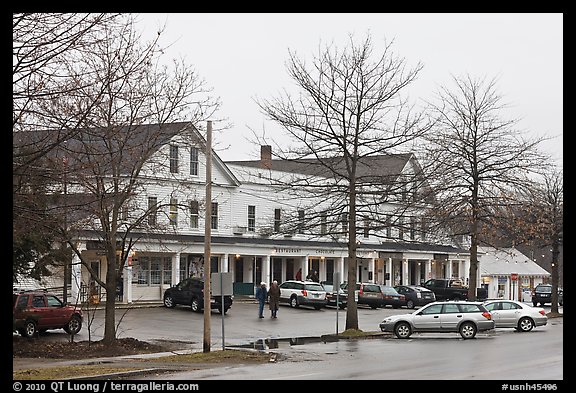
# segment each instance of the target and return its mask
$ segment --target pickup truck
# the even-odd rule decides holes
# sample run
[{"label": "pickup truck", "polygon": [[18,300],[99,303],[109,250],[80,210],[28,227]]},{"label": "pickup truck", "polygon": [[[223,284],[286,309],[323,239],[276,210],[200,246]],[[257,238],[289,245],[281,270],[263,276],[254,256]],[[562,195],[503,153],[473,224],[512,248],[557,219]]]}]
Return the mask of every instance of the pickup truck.
[{"label": "pickup truck", "polygon": [[468,300],[468,288],[462,285],[461,280],[453,279],[430,279],[421,286],[429,289],[433,291],[435,295],[437,300]]}]

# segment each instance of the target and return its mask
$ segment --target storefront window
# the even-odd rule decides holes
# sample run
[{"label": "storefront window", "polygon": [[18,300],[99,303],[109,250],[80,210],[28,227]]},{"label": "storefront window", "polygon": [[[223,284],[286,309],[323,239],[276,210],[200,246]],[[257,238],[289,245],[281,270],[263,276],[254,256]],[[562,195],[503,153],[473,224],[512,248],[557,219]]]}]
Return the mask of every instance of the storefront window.
[{"label": "storefront window", "polygon": [[160,285],[160,283],[171,285],[172,281],[171,277],[172,267],[172,257],[154,257],[140,256],[137,263],[133,264],[133,284],[146,285]]}]

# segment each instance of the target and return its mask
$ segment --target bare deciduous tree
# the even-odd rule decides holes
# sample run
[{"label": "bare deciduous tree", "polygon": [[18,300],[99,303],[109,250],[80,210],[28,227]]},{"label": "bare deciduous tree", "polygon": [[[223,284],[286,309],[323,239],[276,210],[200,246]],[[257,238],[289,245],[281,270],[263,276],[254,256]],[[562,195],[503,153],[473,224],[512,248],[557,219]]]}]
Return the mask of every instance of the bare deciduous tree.
[{"label": "bare deciduous tree", "polygon": [[[166,154],[155,155],[173,136],[180,135],[188,142],[201,147],[203,142],[193,132],[195,125],[211,117],[220,106],[219,100],[210,96],[210,90],[203,79],[184,61],[175,61],[172,68],[160,64],[161,52],[156,41],[144,43],[135,28],[133,16],[128,15],[122,18],[123,23],[105,27],[100,31],[101,39],[94,41],[88,50],[82,52],[69,63],[65,64],[71,75],[80,78],[76,89],[39,104],[39,111],[56,124],[68,125],[74,129],[63,141],[59,136],[59,128],[44,130],[29,129],[15,133],[19,146],[34,145],[50,139],[57,146],[46,155],[47,165],[55,170],[51,180],[57,192],[52,199],[49,214],[65,218],[59,221],[61,236],[92,276],[106,291],[104,343],[112,344],[116,338],[115,301],[117,278],[125,263],[134,241],[134,232],[163,231],[161,227],[148,224],[147,216],[154,215],[173,202],[163,200],[149,207],[141,194],[145,186],[166,181],[162,174],[169,176],[169,160]],[[107,260],[106,278],[100,278],[85,259],[77,243],[78,238],[92,239],[98,238]],[[124,211],[131,212],[125,217],[121,216]],[[122,253],[117,261],[117,250]]]},{"label": "bare deciduous tree", "polygon": [[521,189],[530,182],[529,174],[538,170],[546,159],[536,148],[543,139],[528,139],[516,128],[517,120],[503,120],[504,105],[501,96],[496,92],[496,80],[477,79],[467,76],[463,78],[453,78],[456,89],[441,88],[438,94],[438,103],[430,105],[438,117],[434,131],[429,134],[421,156],[424,160],[426,169],[437,202],[429,212],[438,226],[450,229],[454,235],[470,235],[469,299],[476,299],[478,263],[477,248],[482,236],[481,230],[495,224],[494,213],[498,208],[516,202],[508,199],[514,190]]},{"label": "bare deciduous tree", "polygon": [[[274,183],[289,190],[289,195],[297,196],[303,201],[309,200],[308,206],[300,206],[307,216],[295,218],[293,228],[302,228],[304,222],[316,225],[324,219],[328,228],[326,232],[338,235],[348,245],[348,266],[347,281],[355,284],[357,280],[357,224],[367,215],[374,220],[376,208],[390,190],[390,179],[371,163],[372,157],[392,154],[407,146],[429,128],[422,115],[414,113],[403,93],[416,78],[423,67],[419,64],[409,69],[404,59],[396,56],[390,43],[384,44],[382,54],[375,56],[370,35],[358,44],[350,35],[349,46],[342,50],[330,45],[320,49],[309,66],[293,52],[288,53],[287,71],[301,93],[296,97],[286,93],[275,99],[257,102],[263,113],[282,128],[290,136],[291,144],[274,143],[274,156],[297,166],[299,175],[288,179],[274,179]],[[346,320],[346,329],[358,329],[357,307],[354,294],[355,285],[348,285],[349,299]],[[319,199],[326,202],[318,206]]]}]

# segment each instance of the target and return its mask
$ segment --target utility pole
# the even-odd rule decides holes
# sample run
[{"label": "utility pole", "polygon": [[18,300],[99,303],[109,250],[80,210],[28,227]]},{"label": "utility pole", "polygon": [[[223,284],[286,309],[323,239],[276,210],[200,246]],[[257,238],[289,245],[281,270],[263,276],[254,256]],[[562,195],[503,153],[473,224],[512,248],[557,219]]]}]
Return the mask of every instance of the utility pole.
[{"label": "utility pole", "polygon": [[211,193],[212,171],[212,122],[208,120],[207,125],[206,152],[205,150],[206,162],[206,196],[205,231],[204,270],[204,308],[203,312],[204,318],[204,326],[203,349],[204,353],[210,352],[211,342],[211,327],[210,323],[211,309],[210,283],[211,273],[210,269],[211,259],[211,224],[212,208]]}]

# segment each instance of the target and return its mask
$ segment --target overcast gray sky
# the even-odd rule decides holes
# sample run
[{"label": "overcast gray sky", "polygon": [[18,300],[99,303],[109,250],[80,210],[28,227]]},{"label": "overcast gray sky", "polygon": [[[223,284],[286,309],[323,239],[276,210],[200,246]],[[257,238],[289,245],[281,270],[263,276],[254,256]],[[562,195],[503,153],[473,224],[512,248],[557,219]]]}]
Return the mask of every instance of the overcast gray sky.
[{"label": "overcast gray sky", "polygon": [[247,139],[252,136],[252,129],[278,139],[284,137],[278,126],[265,120],[254,102],[254,98],[269,99],[277,96],[282,89],[293,86],[284,66],[290,49],[296,51],[299,57],[310,60],[320,44],[332,42],[341,48],[346,44],[349,33],[361,38],[370,33],[376,54],[381,54],[379,43],[394,40],[393,49],[410,67],[421,61],[424,67],[418,79],[407,91],[413,101],[430,100],[441,85],[452,87],[451,75],[498,78],[497,90],[511,106],[510,114],[503,114],[505,118],[521,118],[518,127],[530,135],[554,138],[540,147],[561,164],[563,143],[563,13],[280,13],[177,13],[173,14],[139,14],[140,26],[148,34],[156,34],[159,25],[167,25],[161,43],[172,43],[166,58],[184,57],[222,100],[222,113],[234,126],[213,136],[218,145],[217,153],[225,161],[259,158],[259,147],[250,144]]}]

